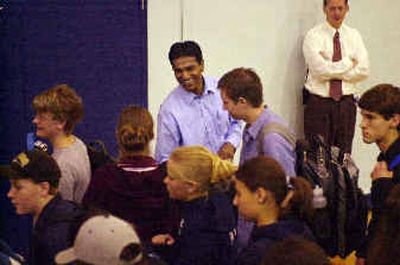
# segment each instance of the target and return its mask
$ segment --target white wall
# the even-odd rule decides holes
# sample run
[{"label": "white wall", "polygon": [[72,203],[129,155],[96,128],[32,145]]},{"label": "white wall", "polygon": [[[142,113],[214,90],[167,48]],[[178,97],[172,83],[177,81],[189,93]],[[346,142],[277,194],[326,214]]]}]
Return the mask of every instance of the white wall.
[{"label": "white wall", "polygon": [[[206,74],[218,77],[227,71],[240,66],[254,68],[264,83],[264,101],[276,112],[287,120],[301,136],[303,113],[301,102],[301,91],[304,79],[305,67],[301,48],[303,38],[307,30],[324,19],[322,11],[322,0],[168,0],[149,0],[148,6],[149,88],[149,108],[155,118],[162,101],[176,84],[167,56],[170,45],[174,42],[183,39],[196,40],[202,48],[206,66]],[[400,1],[350,0],[350,11],[346,23],[357,28],[361,33],[370,55],[371,67],[371,77],[360,86],[365,89],[379,82],[389,82],[400,84],[400,17],[397,13],[400,8]],[[376,147],[362,144],[358,128],[354,142],[353,155],[361,171],[360,185],[367,191],[370,185],[369,174],[378,152]]]}]

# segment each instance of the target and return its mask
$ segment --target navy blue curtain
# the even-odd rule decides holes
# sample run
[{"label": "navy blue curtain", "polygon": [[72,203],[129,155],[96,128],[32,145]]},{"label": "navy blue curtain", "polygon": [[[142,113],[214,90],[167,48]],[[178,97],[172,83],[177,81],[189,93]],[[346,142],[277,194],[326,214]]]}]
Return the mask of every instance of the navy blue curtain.
[{"label": "navy blue curtain", "polygon": [[[147,107],[147,9],[145,0],[126,1],[100,0],[65,0],[49,1],[45,0],[25,1],[0,1],[0,93],[0,164],[7,164],[14,155],[26,148],[27,134],[34,131],[32,124],[33,113],[31,109],[31,102],[34,95],[57,84],[65,83],[75,88],[84,101],[85,116],[81,124],[77,126],[75,133],[85,141],[96,139],[103,139],[112,153],[116,154],[115,127],[118,114],[123,107],[129,104],[134,104]],[[0,226],[0,236],[8,238],[10,230],[9,226],[11,219],[3,206],[8,203],[4,191],[8,189],[4,184],[0,195],[2,212]]]}]

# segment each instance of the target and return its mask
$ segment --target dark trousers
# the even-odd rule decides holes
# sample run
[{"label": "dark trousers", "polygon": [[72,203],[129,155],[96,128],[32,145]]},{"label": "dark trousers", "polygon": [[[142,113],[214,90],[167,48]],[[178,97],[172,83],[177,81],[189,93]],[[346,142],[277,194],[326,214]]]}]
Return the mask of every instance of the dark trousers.
[{"label": "dark trousers", "polygon": [[309,93],[304,101],[305,105],[304,114],[304,132],[306,136],[312,134],[321,134],[329,144],[337,146],[347,153],[351,153],[356,120],[356,106],[355,101],[352,95],[343,96],[340,101],[335,101],[331,98],[326,98],[313,94]]}]

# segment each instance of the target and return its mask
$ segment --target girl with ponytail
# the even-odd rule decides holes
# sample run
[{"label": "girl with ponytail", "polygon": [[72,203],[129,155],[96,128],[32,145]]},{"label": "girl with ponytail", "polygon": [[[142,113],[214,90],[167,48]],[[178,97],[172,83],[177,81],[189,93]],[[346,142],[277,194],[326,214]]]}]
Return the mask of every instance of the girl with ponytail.
[{"label": "girl with ponytail", "polygon": [[165,166],[160,166],[156,162],[149,154],[151,140],[154,138],[153,127],[153,120],[150,113],[147,109],[136,106],[129,106],[124,108],[120,114],[116,130],[116,138],[119,149],[118,163],[106,165],[97,170],[92,177],[91,182],[84,198],[84,203],[90,206],[102,209],[135,225],[136,230],[145,246],[151,245],[151,239],[155,234],[170,232],[174,224],[171,209],[167,192],[163,183],[166,172]]},{"label": "girl with ponytail", "polygon": [[235,264],[259,265],[269,246],[278,241],[286,238],[294,236],[312,240],[313,238],[311,231],[306,224],[312,213],[312,189],[310,184],[306,180],[296,177],[290,179],[290,189],[288,186],[286,177],[283,169],[277,161],[270,157],[260,156],[245,162],[237,171],[234,182],[236,193],[233,202],[238,208],[239,213],[246,219],[255,223],[248,245],[240,254]]},{"label": "girl with ponytail", "polygon": [[170,198],[181,201],[180,207],[181,219],[178,234],[174,236],[167,234],[159,235],[153,238],[153,244],[170,245],[172,253],[170,263],[175,265],[186,264],[206,265],[213,264],[227,265],[232,264],[234,251],[233,245],[236,233],[235,229],[236,223],[235,212],[229,196],[223,191],[219,191],[214,188],[218,183],[230,181],[237,168],[229,161],[223,160],[202,146],[188,146],[176,148],[172,153],[167,163],[167,170],[168,174],[164,181],[166,185]]}]

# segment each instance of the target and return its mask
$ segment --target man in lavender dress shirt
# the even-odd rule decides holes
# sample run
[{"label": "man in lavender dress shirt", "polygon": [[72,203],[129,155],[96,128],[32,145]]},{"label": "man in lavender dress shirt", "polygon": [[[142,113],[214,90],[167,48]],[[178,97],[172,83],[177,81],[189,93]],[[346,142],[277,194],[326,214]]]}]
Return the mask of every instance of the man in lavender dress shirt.
[{"label": "man in lavender dress shirt", "polygon": [[165,162],[173,150],[179,146],[196,145],[200,145],[204,146],[224,159],[232,159],[240,141],[242,129],[240,123],[230,117],[227,111],[223,110],[222,101],[220,94],[217,88],[217,80],[212,78],[203,76],[204,67],[204,63],[201,50],[198,44],[192,41],[174,43],[171,47],[169,53],[169,59],[173,69],[176,78],[179,84],[168,96],[161,105],[158,116],[157,135],[157,140],[155,154],[156,160],[160,163]]},{"label": "man in lavender dress shirt", "polygon": [[[280,134],[276,132],[272,132],[265,134],[262,133],[264,127],[273,122],[288,127],[286,122],[269,108],[263,105],[263,90],[260,78],[253,70],[244,68],[237,68],[227,73],[219,80],[218,85],[221,91],[221,95],[223,102],[223,106],[233,118],[240,120],[244,120],[246,124],[243,134],[242,148],[240,158],[240,164],[242,164],[247,160],[260,155],[264,155],[272,157],[280,163],[288,176],[295,176],[295,160],[296,158],[293,144],[288,141]],[[246,246],[253,224],[245,221],[239,217],[238,226],[238,246],[239,250]],[[260,147],[260,141],[262,144],[262,151]]]}]

